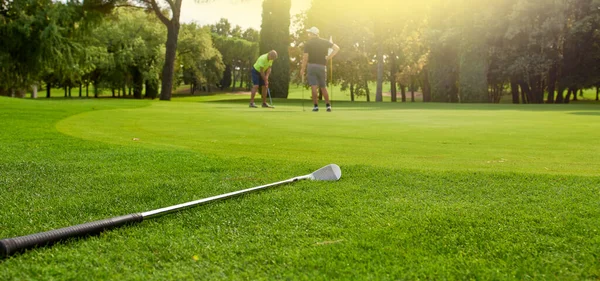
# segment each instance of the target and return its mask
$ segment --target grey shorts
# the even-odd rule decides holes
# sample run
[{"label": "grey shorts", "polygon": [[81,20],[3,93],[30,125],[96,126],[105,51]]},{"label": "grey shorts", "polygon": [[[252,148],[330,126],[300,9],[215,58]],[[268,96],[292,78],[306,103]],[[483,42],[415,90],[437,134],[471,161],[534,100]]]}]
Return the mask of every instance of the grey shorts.
[{"label": "grey shorts", "polygon": [[326,81],[327,73],[326,67],[325,65],[313,64],[308,64],[307,71],[307,79],[310,86],[314,86],[317,85],[321,88],[325,88],[327,85]]}]

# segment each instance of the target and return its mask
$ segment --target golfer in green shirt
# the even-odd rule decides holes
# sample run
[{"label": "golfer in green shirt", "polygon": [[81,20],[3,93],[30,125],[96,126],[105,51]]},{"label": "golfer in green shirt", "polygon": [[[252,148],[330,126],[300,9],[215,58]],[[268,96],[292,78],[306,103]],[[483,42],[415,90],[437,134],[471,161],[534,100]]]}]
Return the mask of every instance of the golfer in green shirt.
[{"label": "golfer in green shirt", "polygon": [[262,93],[262,107],[270,107],[272,106],[266,103],[267,92],[269,85],[269,76],[271,72],[271,68],[274,60],[279,56],[275,50],[271,50],[270,52],[262,55],[258,58],[251,71],[251,75],[253,84],[251,91],[251,97],[249,107],[253,108],[257,107],[254,102],[254,98],[259,87],[263,86]]}]

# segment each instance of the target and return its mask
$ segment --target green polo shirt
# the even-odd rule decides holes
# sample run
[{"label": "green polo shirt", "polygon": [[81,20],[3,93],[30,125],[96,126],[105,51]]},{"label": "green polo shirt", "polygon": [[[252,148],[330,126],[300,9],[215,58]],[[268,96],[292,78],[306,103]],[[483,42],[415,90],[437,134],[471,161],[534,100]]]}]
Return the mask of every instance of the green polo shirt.
[{"label": "green polo shirt", "polygon": [[267,69],[272,66],[273,62],[273,60],[269,60],[268,57],[268,53],[263,55],[262,55],[259,57],[254,65],[254,67],[257,71],[261,72],[266,70]]}]

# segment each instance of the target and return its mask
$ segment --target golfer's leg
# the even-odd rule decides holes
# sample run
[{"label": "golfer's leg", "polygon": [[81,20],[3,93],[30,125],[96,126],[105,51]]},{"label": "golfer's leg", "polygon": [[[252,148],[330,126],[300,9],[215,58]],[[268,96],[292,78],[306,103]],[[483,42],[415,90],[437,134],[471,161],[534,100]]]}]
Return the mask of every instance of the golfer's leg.
[{"label": "golfer's leg", "polygon": [[312,95],[313,104],[316,105],[318,105],[318,86],[316,85],[311,85]]},{"label": "golfer's leg", "polygon": [[254,104],[254,100],[256,93],[259,88],[260,84],[260,80],[254,68],[252,68],[251,74],[251,78],[253,86],[251,90],[251,98],[250,100],[252,106]]},{"label": "golfer's leg", "polygon": [[311,87],[312,95],[313,105],[317,106],[318,104],[318,81],[316,75],[314,66],[310,63],[307,68],[307,77],[308,83]]},{"label": "golfer's leg", "polygon": [[321,90],[326,103],[326,104],[330,104],[329,96],[328,91],[326,87],[322,87]]},{"label": "golfer's leg", "polygon": [[253,85],[252,89],[251,90],[251,96],[250,103],[254,103],[254,99],[259,86],[257,85]]},{"label": "golfer's leg", "polygon": [[329,105],[329,97],[327,89],[326,74],[326,70],[325,66],[324,66],[317,68],[316,75],[316,83],[321,90],[322,93],[324,98],[327,105]]},{"label": "golfer's leg", "polygon": [[266,104],[267,91],[267,87],[265,86],[263,86],[262,89],[262,104]]}]

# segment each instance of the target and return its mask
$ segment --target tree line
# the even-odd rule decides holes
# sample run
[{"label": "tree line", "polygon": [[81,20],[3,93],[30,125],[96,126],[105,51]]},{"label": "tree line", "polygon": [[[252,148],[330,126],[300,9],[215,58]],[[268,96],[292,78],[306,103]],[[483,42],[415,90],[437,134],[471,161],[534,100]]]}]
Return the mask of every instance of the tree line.
[{"label": "tree line", "polygon": [[[63,88],[65,96],[98,96],[101,89],[107,89],[115,96],[131,96],[135,98],[157,98],[161,94],[168,57],[168,27],[159,20],[153,10],[123,2],[94,0],[81,2],[77,1],[56,2],[49,0],[16,0],[0,2],[0,35],[3,39],[0,44],[0,95],[22,96],[33,87],[35,93],[38,87],[44,87],[49,98],[52,88]],[[249,80],[244,74],[258,54],[259,31],[231,25],[225,18],[213,25],[203,26],[193,23],[186,23],[178,25],[176,50],[172,65],[172,82],[165,99],[169,99],[173,89],[184,83],[189,85],[192,94],[199,90],[210,91],[216,88],[227,89],[231,87],[248,87]],[[161,14],[166,18],[167,12],[161,9]]]},{"label": "tree line", "polygon": [[[259,53],[274,49],[279,53],[271,79],[272,96],[286,98],[290,81],[300,82],[299,72],[303,43],[306,39],[305,29],[311,26],[320,27],[322,37],[333,39],[342,49],[333,62],[333,82],[349,92],[352,100],[359,96],[366,96],[367,101],[383,101],[383,85],[385,80],[391,87],[391,100],[415,101],[415,91],[421,91],[424,102],[499,102],[504,95],[511,95],[513,103],[567,103],[576,98],[579,90],[600,87],[600,0],[498,0],[480,1],[458,0],[383,0],[368,2],[357,0],[313,0],[311,8],[302,14],[290,19],[291,0],[264,0],[261,31],[233,26],[225,19],[209,26],[179,22],[182,0],[71,0],[55,2],[51,0],[0,0],[0,94],[21,96],[31,87],[46,86],[48,96],[52,87],[65,89],[65,96],[70,96],[72,88],[79,89],[79,95],[89,95],[88,88],[91,84],[97,97],[99,89],[110,89],[114,96],[131,95],[137,98],[148,97],[169,100],[174,88],[184,83],[190,86],[190,91],[249,87],[248,71]],[[375,92],[368,86],[376,82]],[[295,32],[290,34],[290,24]]]},{"label": "tree line", "polygon": [[[321,29],[322,37],[332,37],[342,50],[334,61],[334,83],[338,83],[354,97],[366,95],[368,101],[374,93],[376,101],[382,101],[382,83],[387,80],[391,86],[391,100],[395,101],[399,89],[402,101],[406,101],[408,93],[419,89],[423,94],[423,101],[440,102],[498,102],[503,95],[511,95],[513,103],[566,103],[576,98],[579,90],[600,87],[600,0],[498,0],[480,1],[458,0],[382,0],[374,2],[354,0],[313,0],[311,9],[293,21],[300,32],[294,34],[294,44],[299,50],[305,38],[302,30],[314,25]],[[378,87],[372,94],[367,84],[375,80]],[[293,50],[293,54],[300,55],[301,51]],[[293,64],[294,69],[298,70],[298,63]]]}]

